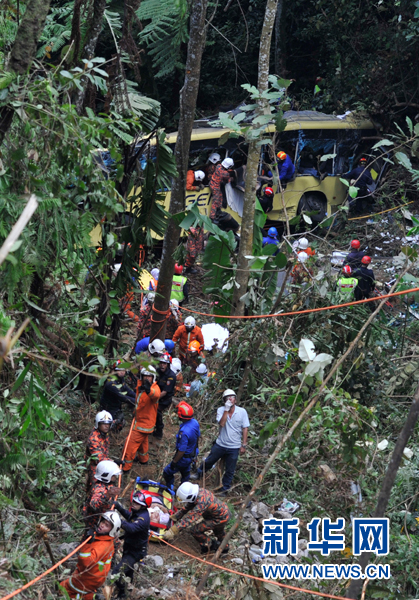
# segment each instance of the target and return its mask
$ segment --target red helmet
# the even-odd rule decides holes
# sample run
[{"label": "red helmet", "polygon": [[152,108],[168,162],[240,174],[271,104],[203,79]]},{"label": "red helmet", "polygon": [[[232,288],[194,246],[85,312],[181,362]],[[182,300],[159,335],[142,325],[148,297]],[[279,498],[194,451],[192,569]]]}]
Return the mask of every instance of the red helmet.
[{"label": "red helmet", "polygon": [[146,508],[150,507],[152,503],[152,499],[151,497],[147,497],[140,491],[134,491],[133,495],[132,496],[131,501],[142,506]]},{"label": "red helmet", "polygon": [[355,239],[356,240],[352,240],[350,246],[351,244],[351,248],[354,249],[358,250],[360,247],[360,241]]},{"label": "red helmet", "polygon": [[265,187],[264,192],[265,195],[270,197],[274,195],[274,190],[270,187]]},{"label": "red helmet", "polygon": [[280,160],[285,160],[287,156],[285,152],[283,151],[279,151],[277,154],[277,158]]},{"label": "red helmet", "polygon": [[112,369],[117,371],[118,370],[126,370],[118,366],[121,365],[121,360],[117,360],[114,364],[113,362]]},{"label": "red helmet", "polygon": [[174,269],[175,274],[180,275],[182,274],[183,270],[183,266],[176,263]]},{"label": "red helmet", "polygon": [[350,275],[352,272],[352,270],[350,266],[349,265],[345,265],[342,270],[345,274]]},{"label": "red helmet", "polygon": [[188,420],[192,419],[193,415],[194,412],[192,407],[186,402],[185,401],[181,401],[178,406],[178,417],[183,420]]},{"label": "red helmet", "polygon": [[364,256],[361,261],[362,264],[368,265],[370,264],[372,259],[371,258],[370,256]]},{"label": "red helmet", "polygon": [[367,163],[367,158],[365,157],[361,157],[359,160],[360,163]]}]

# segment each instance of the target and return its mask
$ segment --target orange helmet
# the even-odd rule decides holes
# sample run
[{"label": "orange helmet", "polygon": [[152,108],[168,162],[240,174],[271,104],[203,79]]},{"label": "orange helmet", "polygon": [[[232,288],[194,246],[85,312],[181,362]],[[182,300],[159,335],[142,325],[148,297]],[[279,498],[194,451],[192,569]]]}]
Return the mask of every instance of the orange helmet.
[{"label": "orange helmet", "polygon": [[277,153],[277,158],[280,160],[285,160],[287,156],[287,154],[283,151],[281,151]]},{"label": "orange helmet", "polygon": [[352,270],[350,266],[349,265],[345,265],[342,270],[343,270],[343,273],[347,274],[345,275],[350,275],[352,272]]},{"label": "orange helmet", "polygon": [[191,352],[199,352],[200,350],[200,343],[196,340],[194,340],[189,343],[188,350]]},{"label": "orange helmet", "polygon": [[194,413],[193,409],[187,402],[183,401],[181,401],[178,406],[178,417],[183,420],[188,420],[192,419]]},{"label": "orange helmet", "polygon": [[176,263],[174,269],[175,274],[177,275],[181,275],[183,271],[183,266]]}]

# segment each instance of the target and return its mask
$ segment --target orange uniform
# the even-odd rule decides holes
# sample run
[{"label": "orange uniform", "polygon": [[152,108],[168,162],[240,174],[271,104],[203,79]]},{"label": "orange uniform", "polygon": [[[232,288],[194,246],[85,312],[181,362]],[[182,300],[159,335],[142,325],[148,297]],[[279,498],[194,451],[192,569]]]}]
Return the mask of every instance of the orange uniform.
[{"label": "orange uniform", "polygon": [[188,170],[187,173],[186,186],[186,190],[191,191],[195,191],[199,189],[199,187],[194,185],[195,181],[195,172],[192,170]]},{"label": "orange uniform", "polygon": [[128,292],[123,298],[120,302],[120,305],[122,312],[126,314],[129,318],[133,319],[134,321],[138,323],[140,319],[139,316],[134,313],[131,308],[131,303],[133,302],[134,298],[134,293],[132,292]]},{"label": "orange uniform", "polygon": [[191,332],[187,332],[185,325],[181,324],[176,331],[172,339],[175,343],[179,342],[179,356],[182,361],[185,359],[187,351],[189,345],[191,341],[197,340],[200,344],[202,348],[204,345],[204,340],[201,328],[197,326],[194,327]]},{"label": "orange uniform", "polygon": [[126,472],[130,470],[137,452],[139,452],[139,462],[143,464],[147,463],[149,459],[148,450],[148,437],[154,430],[156,422],[157,416],[158,403],[161,391],[159,387],[156,383],[152,383],[149,395],[144,391],[138,390],[141,384],[140,380],[137,385],[137,396],[135,412],[135,418],[129,441],[127,446],[123,471]]},{"label": "orange uniform", "polygon": [[81,548],[76,568],[73,574],[66,580],[59,584],[63,587],[71,598],[87,600],[93,600],[94,594],[104,583],[111,567],[111,563],[114,552],[114,538],[108,535],[98,535],[95,539]]},{"label": "orange uniform", "polygon": [[298,254],[301,252],[304,252],[310,257],[315,255],[315,250],[314,250],[309,247],[307,249],[299,251]]}]

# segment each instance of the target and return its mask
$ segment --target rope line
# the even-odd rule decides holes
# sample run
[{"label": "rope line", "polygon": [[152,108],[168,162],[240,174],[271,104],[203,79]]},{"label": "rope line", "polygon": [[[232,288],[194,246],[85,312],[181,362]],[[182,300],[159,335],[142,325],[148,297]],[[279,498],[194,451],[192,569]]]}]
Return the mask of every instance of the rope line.
[{"label": "rope line", "polygon": [[382,295],[358,301],[356,301],[323,307],[298,311],[260,315],[236,316],[213,314],[199,312],[184,307],[180,307],[181,310],[208,317],[216,318],[220,318],[228,320],[235,319],[257,319],[273,317],[295,316],[296,315],[325,311],[349,306],[358,305],[383,299],[397,296],[406,295],[412,293],[419,292],[419,287],[406,290],[391,293],[391,294]]},{"label": "rope line", "polygon": [[413,203],[415,201],[413,201],[408,202],[408,203],[391,208],[380,212],[358,217],[348,218],[348,221],[351,221],[363,219],[371,217],[389,212],[394,210],[398,210],[398,209]]},{"label": "rope line", "polygon": [[277,582],[273,580],[266,579],[237,571],[202,559],[190,554],[183,550],[177,547],[172,545],[162,538],[158,538],[172,548],[181,553],[195,560],[203,563],[206,565],[210,565],[221,570],[247,578],[258,581],[299,592],[307,593],[319,596],[323,598],[328,598],[336,600],[346,600],[344,597],[315,591],[304,588],[301,588]]}]

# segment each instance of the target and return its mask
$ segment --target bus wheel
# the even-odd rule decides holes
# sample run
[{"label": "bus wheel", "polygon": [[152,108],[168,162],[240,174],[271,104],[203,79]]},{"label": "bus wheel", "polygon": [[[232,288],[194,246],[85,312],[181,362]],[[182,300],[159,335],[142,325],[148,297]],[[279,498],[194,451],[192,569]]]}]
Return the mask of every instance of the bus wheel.
[{"label": "bus wheel", "polygon": [[320,192],[307,192],[302,195],[298,206],[297,213],[299,214],[302,212],[319,211],[316,215],[311,216],[312,221],[317,224],[326,218],[327,206],[327,200],[324,194]]}]

